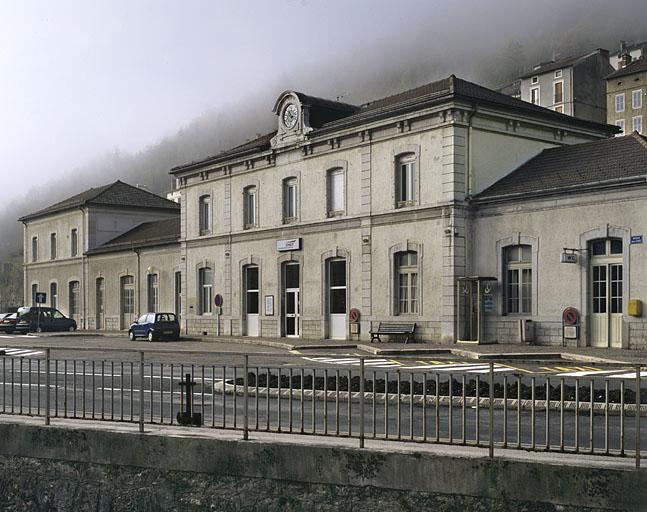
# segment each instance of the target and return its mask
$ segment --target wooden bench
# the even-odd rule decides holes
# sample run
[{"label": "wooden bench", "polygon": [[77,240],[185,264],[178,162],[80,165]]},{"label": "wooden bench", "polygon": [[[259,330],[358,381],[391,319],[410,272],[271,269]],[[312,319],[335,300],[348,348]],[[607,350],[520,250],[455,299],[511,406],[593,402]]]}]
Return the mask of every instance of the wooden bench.
[{"label": "wooden bench", "polygon": [[381,343],[380,335],[406,335],[405,343],[408,343],[410,339],[413,340],[416,323],[402,323],[380,322],[377,331],[370,331],[372,344],[376,340]]}]

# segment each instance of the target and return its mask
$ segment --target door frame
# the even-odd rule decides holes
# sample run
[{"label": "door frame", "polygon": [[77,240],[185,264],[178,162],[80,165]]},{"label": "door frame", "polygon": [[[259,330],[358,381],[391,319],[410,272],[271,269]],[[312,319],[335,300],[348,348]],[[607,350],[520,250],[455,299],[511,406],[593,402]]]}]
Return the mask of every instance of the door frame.
[{"label": "door frame", "polygon": [[580,293],[581,331],[577,346],[591,346],[591,314],[592,310],[590,296],[591,284],[591,256],[589,252],[589,243],[594,240],[612,238],[622,239],[623,245],[623,252],[622,256],[623,272],[623,319],[622,348],[628,348],[629,344],[627,312],[631,276],[629,255],[631,246],[630,242],[631,236],[631,230],[627,227],[604,224],[580,234],[579,240],[580,250],[579,248],[581,262],[580,267]]},{"label": "door frame", "polygon": [[298,337],[301,337],[301,319],[303,315],[303,296],[302,292],[303,288],[303,259],[301,255],[295,255],[288,253],[278,258],[278,281],[279,285],[278,310],[279,319],[278,326],[278,333],[279,337],[286,337],[285,330],[285,297],[286,293],[285,282],[285,267],[291,264],[295,264],[299,265],[299,319]]},{"label": "door frame", "polygon": [[[245,336],[258,337],[261,333],[260,325],[261,315],[261,300],[262,294],[261,267],[253,258],[248,259],[244,260],[246,262],[241,265],[241,317],[242,334]],[[247,284],[247,273],[250,268],[256,268],[257,272],[258,286],[257,290],[258,296],[258,313],[256,314],[257,320],[257,330],[256,334],[249,334],[248,323],[247,300],[248,293]]]},{"label": "door frame", "polygon": [[344,315],[344,337],[334,339],[347,340],[349,335],[348,333],[349,293],[349,263],[348,259],[344,254],[327,258],[324,261],[324,266],[323,270],[324,276],[323,282],[324,298],[323,302],[324,306],[324,315],[325,333],[324,335],[326,339],[333,339],[331,334],[332,330],[332,325],[330,293],[330,266],[333,261],[344,261],[345,269],[345,284],[346,306],[346,312]]}]

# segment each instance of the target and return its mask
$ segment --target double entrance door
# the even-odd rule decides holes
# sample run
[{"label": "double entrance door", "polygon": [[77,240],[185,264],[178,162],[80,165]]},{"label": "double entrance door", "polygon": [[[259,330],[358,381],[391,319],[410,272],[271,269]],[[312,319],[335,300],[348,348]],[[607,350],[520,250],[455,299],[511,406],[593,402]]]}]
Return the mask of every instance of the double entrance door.
[{"label": "double entrance door", "polygon": [[614,239],[594,241],[591,245],[591,265],[590,269],[591,283],[591,345],[595,347],[622,347],[623,315],[623,288],[624,272],[622,260],[622,241]]}]

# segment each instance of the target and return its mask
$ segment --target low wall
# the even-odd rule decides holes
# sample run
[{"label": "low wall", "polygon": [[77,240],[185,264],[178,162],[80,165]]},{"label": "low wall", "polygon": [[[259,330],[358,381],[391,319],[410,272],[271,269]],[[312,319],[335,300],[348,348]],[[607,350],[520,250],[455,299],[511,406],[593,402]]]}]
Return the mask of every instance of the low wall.
[{"label": "low wall", "polygon": [[569,466],[513,460],[452,456],[449,448],[442,454],[403,451],[395,442],[392,450],[344,448],[317,444],[314,438],[305,443],[227,440],[210,437],[151,434],[78,428],[45,427],[15,423],[0,423],[0,510],[58,510],[142,511],[173,510],[303,510],[332,511],[342,510],[529,511],[645,510],[647,502],[647,471]]}]

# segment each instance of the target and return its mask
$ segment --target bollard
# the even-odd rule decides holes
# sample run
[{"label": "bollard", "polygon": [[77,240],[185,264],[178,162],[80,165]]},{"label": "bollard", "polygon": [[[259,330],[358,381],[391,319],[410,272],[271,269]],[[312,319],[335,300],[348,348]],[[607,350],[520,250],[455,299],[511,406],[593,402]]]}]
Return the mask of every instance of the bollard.
[{"label": "bollard", "polygon": [[640,432],[640,423],[641,401],[640,390],[641,392],[641,367],[637,365],[636,370],[636,393],[635,404],[636,404],[635,417],[635,465],[637,469],[640,468],[641,461]]},{"label": "bollard", "polygon": [[494,392],[494,363],[490,361],[489,366],[489,432],[489,457],[492,458],[494,457]]},{"label": "bollard", "polygon": [[180,381],[179,385],[181,389],[181,397],[185,396],[184,405],[184,410],[177,413],[177,421],[179,425],[188,426],[202,426],[202,413],[193,413],[193,405],[192,401],[193,389],[197,382],[191,380],[191,374],[186,372],[184,381]]},{"label": "bollard", "polygon": [[140,353],[140,367],[139,371],[140,373],[140,377],[139,410],[139,432],[142,433],[144,432],[144,353],[142,350]]}]

